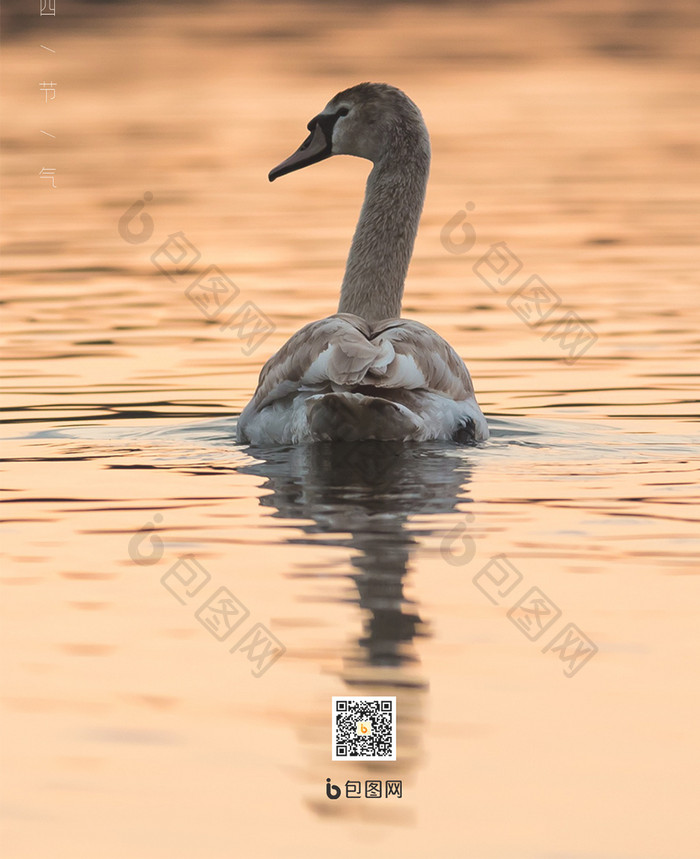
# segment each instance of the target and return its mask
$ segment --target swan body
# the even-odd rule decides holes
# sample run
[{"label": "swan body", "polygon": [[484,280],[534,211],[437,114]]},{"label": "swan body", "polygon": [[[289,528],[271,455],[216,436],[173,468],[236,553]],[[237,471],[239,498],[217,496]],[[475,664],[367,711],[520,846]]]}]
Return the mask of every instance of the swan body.
[{"label": "swan body", "polygon": [[404,283],[422,209],[430,161],[429,137],[418,108],[399,90],[384,84],[361,84],[337,94],[308,126],[310,134],[298,150],[270,173],[270,180],[335,154],[350,154],[367,158],[375,164],[368,179],[365,199],[346,267],[338,313],[302,327],[263,367],[255,394],[242,413],[238,423],[238,441],[258,445],[293,444],[320,441],[390,440],[395,441],[450,440],[465,443],[484,441],[489,435],[487,423],[476,401],[472,382],[463,360],[443,338],[420,322],[400,318]]}]

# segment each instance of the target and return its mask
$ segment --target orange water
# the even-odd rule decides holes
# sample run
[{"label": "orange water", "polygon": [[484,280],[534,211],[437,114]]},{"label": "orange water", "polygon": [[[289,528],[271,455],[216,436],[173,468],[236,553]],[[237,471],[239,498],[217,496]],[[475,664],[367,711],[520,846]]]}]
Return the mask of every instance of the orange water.
[{"label": "orange water", "polygon": [[[4,47],[4,281],[7,384],[2,586],[4,854],[10,857],[175,859],[325,855],[407,857],[690,857],[698,855],[698,514],[697,381],[698,359],[698,20],[694,4],[525,3],[488,6],[210,4],[63,6],[54,22],[11,16]],[[336,159],[267,184],[266,173],[302,142],[306,123],[336,91],[361,80],[385,80],[405,89],[422,108],[434,145],[431,181],[406,293],[404,314],[433,326],[467,359],[493,438],[479,449],[426,447],[255,451],[234,445],[235,417],[250,396],[262,363],[302,324],[332,312],[368,169],[359,159]],[[330,696],[366,693],[398,696],[398,761],[386,765],[330,762]],[[287,651],[256,680],[247,659],[205,629],[194,611],[221,586],[230,591]],[[225,314],[208,321],[184,291],[210,265],[217,265],[240,290]],[[562,302],[539,327],[522,322],[507,299],[531,276],[538,274]],[[530,641],[507,612],[534,587],[561,613],[554,626]],[[370,778],[403,780],[402,798],[327,800],[326,777],[338,784]],[[180,604],[161,582],[182,555],[192,555],[211,577],[204,590]],[[504,243],[523,265],[510,283],[494,292],[477,276],[478,262],[494,243]],[[571,678],[549,642],[572,623],[598,650]],[[596,341],[574,362],[548,330],[569,311],[586,322]],[[182,232],[196,257],[189,272],[168,278],[150,260],[171,234]],[[255,347],[221,322],[252,301],[276,328]],[[140,244],[124,241],[119,218],[148,191],[153,233]],[[494,605],[482,569],[502,554],[523,578]],[[56,81],[56,99],[46,104],[37,82]],[[56,190],[37,174],[54,166]]]}]

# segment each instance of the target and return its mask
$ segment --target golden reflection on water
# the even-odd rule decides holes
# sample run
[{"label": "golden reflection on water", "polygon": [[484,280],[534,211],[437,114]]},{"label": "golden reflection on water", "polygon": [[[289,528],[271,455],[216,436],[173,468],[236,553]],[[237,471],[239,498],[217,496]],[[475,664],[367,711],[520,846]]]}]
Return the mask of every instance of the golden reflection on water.
[{"label": "golden reflection on water", "polygon": [[[395,856],[693,856],[697,759],[697,402],[698,19],[693,4],[672,4],[360,5],[328,4],[62,5],[52,30],[17,7],[7,19],[3,89],[5,330],[7,511],[3,528],[3,757],[8,856],[98,857],[307,856],[307,851]],[[234,416],[250,397],[262,362],[305,322],[332,313],[368,167],[356,159],[334,159],[269,185],[266,173],[302,140],[306,123],[336,91],[361,80],[385,80],[405,89],[422,109],[433,139],[432,174],[403,309],[441,332],[466,359],[494,438],[480,449],[426,447],[250,451],[233,445]],[[243,658],[215,640],[160,584],[168,568],[185,553],[196,559],[285,644],[284,657],[257,681]],[[600,648],[585,670],[567,680],[554,655],[528,639],[473,584],[476,573],[502,554]],[[500,241],[522,261],[517,283],[538,274],[598,338],[575,364],[512,311],[507,290],[492,291],[474,273],[476,261]],[[397,765],[330,764],[330,696],[385,693],[399,698]],[[184,289],[210,265],[218,265],[277,326],[255,351],[196,309]],[[328,802],[325,778],[403,778],[402,800]],[[151,262],[160,245],[181,231],[201,255],[188,274],[168,279]],[[118,221],[145,193],[154,233],[141,244],[123,240]],[[153,563],[135,563],[128,548],[139,533],[156,548]],[[34,86],[47,75],[59,84],[55,103],[44,104]],[[57,170],[55,192],[36,176],[48,157]]]}]

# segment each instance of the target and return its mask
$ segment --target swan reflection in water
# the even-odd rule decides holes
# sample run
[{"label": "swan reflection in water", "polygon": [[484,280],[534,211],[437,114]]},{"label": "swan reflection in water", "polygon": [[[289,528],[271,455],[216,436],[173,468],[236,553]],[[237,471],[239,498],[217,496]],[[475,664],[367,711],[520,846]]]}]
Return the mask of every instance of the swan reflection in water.
[{"label": "swan reflection in water", "polygon": [[[325,443],[248,451],[260,461],[242,466],[241,471],[266,478],[263,488],[272,491],[259,497],[261,505],[274,509],[273,517],[298,521],[298,527],[307,535],[302,542],[353,549],[348,577],[354,583],[350,597],[363,611],[363,634],[346,649],[341,677],[346,685],[334,695],[397,695],[397,762],[364,764],[375,776],[378,768],[391,767],[391,772],[406,775],[417,764],[423,724],[423,700],[428,681],[419,675],[415,638],[428,634],[428,624],[420,607],[404,596],[404,583],[411,556],[418,544],[418,538],[438,533],[430,524],[432,514],[440,521],[440,534],[446,529],[444,514],[456,513],[458,504],[466,499],[471,466],[459,448],[438,443],[410,444],[370,441],[351,444]],[[319,700],[319,727],[314,740],[307,729],[303,738],[314,746],[312,758],[320,761],[312,781],[324,782],[330,758],[328,709]],[[311,571],[307,569],[290,574],[310,585],[322,575],[338,577],[337,571]],[[358,778],[362,764],[340,764],[350,778]],[[321,800],[317,811],[327,813],[327,806]],[[347,601],[346,591],[337,600]],[[336,780],[345,774],[333,771]],[[313,599],[319,594],[303,594]],[[342,813],[333,802],[335,813]]]},{"label": "swan reflection in water", "polygon": [[[272,490],[260,498],[261,505],[275,509],[273,516],[289,520],[301,520],[300,529],[313,538],[301,542],[350,548],[358,551],[349,560],[353,570],[348,575],[358,589],[354,600],[365,611],[364,632],[343,676],[348,684],[419,686],[425,683],[408,670],[417,660],[412,639],[427,633],[427,626],[416,605],[404,596],[404,581],[412,552],[417,544],[416,536],[431,534],[430,515],[455,513],[458,503],[465,499],[465,486],[469,477],[469,465],[454,448],[441,445],[365,441],[357,443],[322,443],[283,448],[255,449],[250,453],[261,461],[240,467],[241,472],[266,477],[264,488]],[[318,580],[319,573],[295,572],[294,578]],[[409,517],[421,516],[421,525],[409,523]]]}]

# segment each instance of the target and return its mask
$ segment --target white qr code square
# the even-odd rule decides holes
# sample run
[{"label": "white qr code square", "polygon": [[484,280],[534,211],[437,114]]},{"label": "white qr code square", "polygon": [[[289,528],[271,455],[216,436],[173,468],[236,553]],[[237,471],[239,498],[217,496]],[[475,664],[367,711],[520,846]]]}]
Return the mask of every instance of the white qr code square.
[{"label": "white qr code square", "polygon": [[391,761],[396,760],[396,697],[362,697],[358,696],[342,697],[333,696],[332,701],[332,760]]}]

